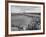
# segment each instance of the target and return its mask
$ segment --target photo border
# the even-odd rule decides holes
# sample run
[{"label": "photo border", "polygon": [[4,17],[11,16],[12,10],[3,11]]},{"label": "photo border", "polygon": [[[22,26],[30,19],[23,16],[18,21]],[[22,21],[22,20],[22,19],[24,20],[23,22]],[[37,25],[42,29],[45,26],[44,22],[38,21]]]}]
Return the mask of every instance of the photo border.
[{"label": "photo border", "polygon": [[[45,3],[43,2],[32,2],[20,1],[8,1],[6,0],[5,3],[5,36],[19,36],[28,35],[34,35],[45,34]],[[9,35],[8,32],[8,3],[22,3],[33,4],[42,4],[43,6],[43,32],[39,33],[32,33],[20,34],[11,34]]]}]

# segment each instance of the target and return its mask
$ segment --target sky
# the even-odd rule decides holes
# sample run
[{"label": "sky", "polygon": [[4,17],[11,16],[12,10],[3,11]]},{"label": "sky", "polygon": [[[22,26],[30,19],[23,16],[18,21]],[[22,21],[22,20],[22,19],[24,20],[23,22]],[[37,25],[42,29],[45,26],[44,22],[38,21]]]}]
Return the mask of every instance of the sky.
[{"label": "sky", "polygon": [[34,13],[35,12],[40,13],[41,9],[41,7],[39,6],[19,6],[11,5],[11,12],[14,13],[23,13],[24,12],[29,13],[33,12]]}]

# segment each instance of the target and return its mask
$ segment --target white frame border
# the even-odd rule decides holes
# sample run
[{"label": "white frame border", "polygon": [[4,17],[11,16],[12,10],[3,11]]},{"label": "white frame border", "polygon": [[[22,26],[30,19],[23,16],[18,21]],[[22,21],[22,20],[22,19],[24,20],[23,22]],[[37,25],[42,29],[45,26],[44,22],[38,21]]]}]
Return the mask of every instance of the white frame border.
[{"label": "white frame border", "polygon": [[[22,34],[26,33],[24,34],[29,33],[38,33],[41,32],[39,33],[43,32],[43,5],[39,4],[38,5],[36,4],[25,4],[13,3],[8,3],[8,34]],[[41,6],[41,30],[33,30],[26,32],[28,31],[11,31],[11,5],[19,5],[24,6],[22,5],[26,6],[24,5],[29,6]]]}]

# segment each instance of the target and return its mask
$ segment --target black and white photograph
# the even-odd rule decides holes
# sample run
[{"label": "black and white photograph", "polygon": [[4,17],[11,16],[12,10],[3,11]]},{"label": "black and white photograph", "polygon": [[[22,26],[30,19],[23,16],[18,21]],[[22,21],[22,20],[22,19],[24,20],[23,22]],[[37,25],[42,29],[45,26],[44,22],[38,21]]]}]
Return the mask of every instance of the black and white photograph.
[{"label": "black and white photograph", "polygon": [[34,6],[16,6],[12,5],[11,8],[11,31],[20,31],[33,30],[40,30],[41,29],[41,25],[39,24],[41,24],[40,19],[41,21],[40,17],[41,19],[40,7]]},{"label": "black and white photograph", "polygon": [[36,33],[43,32],[43,5],[41,4],[28,4],[24,3],[26,4],[22,3],[8,3],[8,18],[9,16],[8,20],[9,18],[8,24],[8,28],[9,34],[18,34],[31,33]]}]

